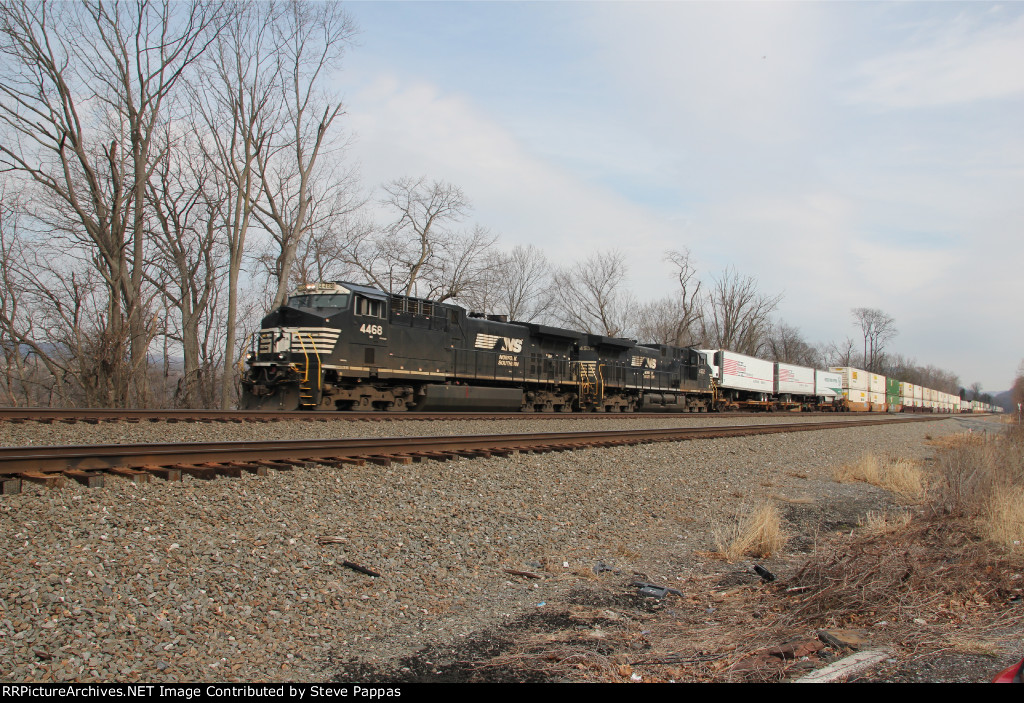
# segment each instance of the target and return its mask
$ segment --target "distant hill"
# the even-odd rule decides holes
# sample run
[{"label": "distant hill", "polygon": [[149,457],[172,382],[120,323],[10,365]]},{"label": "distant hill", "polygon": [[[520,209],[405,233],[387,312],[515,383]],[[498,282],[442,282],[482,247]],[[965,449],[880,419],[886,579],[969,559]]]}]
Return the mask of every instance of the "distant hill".
[{"label": "distant hill", "polygon": [[1008,390],[992,394],[993,404],[1003,408],[1007,412],[1016,412],[1016,409],[1013,404],[1012,397],[1012,390]]}]

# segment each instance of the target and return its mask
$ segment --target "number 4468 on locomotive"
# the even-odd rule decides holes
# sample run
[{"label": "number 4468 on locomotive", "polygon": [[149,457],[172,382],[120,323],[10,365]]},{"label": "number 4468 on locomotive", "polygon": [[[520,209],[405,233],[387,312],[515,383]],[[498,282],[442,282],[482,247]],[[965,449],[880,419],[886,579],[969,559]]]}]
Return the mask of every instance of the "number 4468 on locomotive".
[{"label": "number 4468 on locomotive", "polygon": [[286,304],[265,317],[246,360],[247,367],[242,380],[241,408],[270,410],[507,411],[542,412],[668,410],[703,413],[713,408],[714,394],[706,355],[696,349],[659,345],[642,345],[632,340],[602,336],[531,323],[510,322],[503,316],[482,316],[455,305],[387,293],[369,287],[343,282],[305,284],[292,293]]}]

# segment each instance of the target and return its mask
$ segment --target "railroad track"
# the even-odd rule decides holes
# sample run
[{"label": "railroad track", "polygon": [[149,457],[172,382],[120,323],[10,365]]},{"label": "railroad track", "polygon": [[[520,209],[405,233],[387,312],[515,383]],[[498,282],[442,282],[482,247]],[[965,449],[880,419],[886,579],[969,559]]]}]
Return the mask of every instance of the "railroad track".
[{"label": "railroad track", "polygon": [[[464,412],[329,412],[281,411],[158,410],[90,409],[15,408],[0,408],[0,423],[55,423],[76,424],[167,422],[174,423],[232,423],[297,421],[310,422],[354,421],[380,422],[385,421],[499,420],[534,418],[557,419],[610,418],[653,418],[702,416],[710,418],[756,416],[766,416],[764,412],[739,412],[724,414],[699,414],[672,412],[654,413],[490,413]],[[830,412],[802,413],[782,412],[767,416],[779,417],[836,416]],[[886,413],[857,413],[866,416],[886,415]]]},{"label": "railroad track", "polygon": [[113,475],[144,483],[155,476],[168,480],[180,480],[184,473],[204,480],[225,476],[239,477],[244,472],[265,475],[271,469],[284,470],[316,463],[331,466],[411,464],[420,461],[509,455],[519,452],[544,452],[749,435],[819,430],[946,419],[942,414],[922,417],[892,417],[806,423],[784,423],[757,425],[721,425],[683,428],[486,435],[224,442],[26,447],[0,448],[0,493],[20,493],[23,479],[53,487],[69,478],[91,487],[102,486],[107,475]]}]

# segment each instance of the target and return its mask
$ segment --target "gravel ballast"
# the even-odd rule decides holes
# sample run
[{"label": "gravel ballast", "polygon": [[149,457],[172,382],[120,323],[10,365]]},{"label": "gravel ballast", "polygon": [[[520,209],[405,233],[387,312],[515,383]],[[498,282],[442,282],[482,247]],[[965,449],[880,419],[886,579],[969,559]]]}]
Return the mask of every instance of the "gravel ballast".
[{"label": "gravel ballast", "polygon": [[[964,430],[961,419],[934,422],[662,444],[385,467],[315,468],[273,472],[267,477],[135,484],[110,477],[103,489],[88,489],[71,482],[52,490],[26,483],[21,495],[0,496],[0,678],[6,681],[328,681],[349,661],[377,667],[429,646],[453,642],[549,604],[580,584],[627,579],[634,573],[670,585],[683,577],[690,554],[714,548],[713,530],[733,522],[741,511],[765,500],[812,502],[814,519],[828,522],[844,505],[887,500],[880,488],[832,481],[832,469],[867,452],[922,458],[932,451],[924,439]],[[302,431],[276,423],[251,427],[235,425],[4,426],[3,444],[121,442],[443,434],[495,432],[495,423],[461,421],[449,423],[295,423]],[[569,420],[539,423],[546,432],[595,428]],[[537,420],[500,424],[501,431],[528,432]],[[377,579],[343,565],[345,560],[382,574]],[[512,576],[505,569],[536,573],[540,580]],[[600,561],[621,572],[593,573]],[[636,420],[614,420],[610,426],[637,427]]]}]

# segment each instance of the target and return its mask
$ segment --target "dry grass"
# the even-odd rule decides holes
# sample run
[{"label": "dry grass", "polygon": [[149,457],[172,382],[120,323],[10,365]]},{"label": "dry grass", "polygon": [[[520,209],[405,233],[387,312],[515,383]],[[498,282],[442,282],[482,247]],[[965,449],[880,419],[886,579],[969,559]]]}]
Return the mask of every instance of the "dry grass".
[{"label": "dry grass", "polygon": [[1014,426],[1001,434],[973,435],[941,451],[937,459],[938,486],[933,508],[937,513],[976,519],[984,538],[1004,545],[1020,547],[1024,542],[1024,432]]},{"label": "dry grass", "polygon": [[835,470],[834,475],[835,480],[841,483],[847,483],[859,481],[874,485],[880,485],[881,479],[881,468],[877,458],[872,454],[865,454],[856,463],[842,465]]},{"label": "dry grass", "polygon": [[1024,487],[1020,486],[1006,487],[1004,492],[995,493],[989,497],[982,516],[982,523],[986,537],[995,542],[1020,548],[1024,543]]},{"label": "dry grass", "polygon": [[781,552],[789,536],[782,525],[781,513],[775,504],[764,504],[755,511],[742,516],[729,527],[715,531],[715,541],[721,555],[728,561],[733,561],[744,556],[768,557]]},{"label": "dry grass", "polygon": [[861,523],[869,534],[887,534],[904,528],[909,524],[913,517],[909,511],[901,511],[894,513],[889,513],[886,511],[869,511]]},{"label": "dry grass", "polygon": [[911,501],[922,501],[926,496],[928,488],[925,473],[916,462],[901,458],[886,460],[880,460],[872,454],[864,454],[858,462],[839,467],[834,473],[835,480],[842,483],[854,482],[858,481],[881,487]]}]

